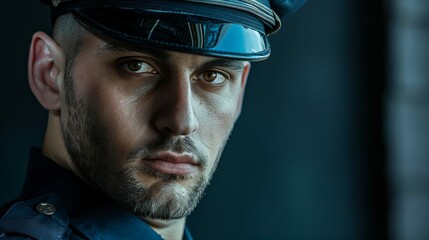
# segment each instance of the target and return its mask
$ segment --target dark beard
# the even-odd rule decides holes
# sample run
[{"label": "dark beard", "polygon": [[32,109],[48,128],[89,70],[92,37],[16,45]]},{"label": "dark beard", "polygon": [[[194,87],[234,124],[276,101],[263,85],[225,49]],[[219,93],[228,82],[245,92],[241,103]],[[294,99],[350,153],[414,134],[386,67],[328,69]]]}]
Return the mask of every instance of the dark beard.
[{"label": "dark beard", "polygon": [[[193,185],[185,188],[177,181],[186,180],[190,177],[160,173],[148,168],[142,167],[139,163],[146,154],[159,150],[169,150],[177,152],[187,151],[196,155],[201,167],[201,171],[207,167],[207,157],[200,153],[190,139],[186,137],[181,139],[164,138],[143,147],[139,147],[130,153],[123,169],[119,171],[108,170],[109,163],[113,162],[108,150],[112,147],[109,143],[110,136],[107,128],[100,119],[96,112],[90,110],[84,101],[76,99],[73,82],[72,65],[69,61],[66,68],[64,80],[65,96],[67,107],[62,115],[62,127],[64,139],[69,155],[85,179],[116,202],[139,216],[165,220],[182,218],[190,214],[196,206],[203,195],[205,189],[208,185],[216,166],[223,148],[219,152],[211,172],[207,178],[202,175],[194,176]],[[138,176],[139,172],[162,180],[147,189],[142,185]]]}]

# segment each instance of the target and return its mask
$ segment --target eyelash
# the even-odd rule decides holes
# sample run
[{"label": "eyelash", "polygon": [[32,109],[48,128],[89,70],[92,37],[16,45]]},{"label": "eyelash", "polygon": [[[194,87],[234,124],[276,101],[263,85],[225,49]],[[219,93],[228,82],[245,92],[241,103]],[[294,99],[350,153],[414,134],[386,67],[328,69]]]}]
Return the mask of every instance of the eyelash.
[{"label": "eyelash", "polygon": [[[216,86],[221,86],[225,84],[231,79],[231,75],[223,71],[214,69],[212,70],[206,70],[199,73],[194,76],[196,76],[195,78],[196,80],[200,80],[207,84],[210,84]],[[214,74],[212,73],[216,74],[216,78],[212,81],[208,81],[200,78],[201,75],[204,79],[204,74]],[[224,78],[223,79],[222,82],[218,83],[213,83],[220,77]]]},{"label": "eyelash", "polygon": [[[120,61],[119,65],[121,69],[131,74],[156,74],[158,71],[150,64],[145,61],[138,59],[125,59],[127,60]],[[132,70],[129,65],[130,64],[140,64],[140,66],[136,66],[141,68],[145,67],[148,69],[150,69],[150,71],[138,72],[138,70]]]}]

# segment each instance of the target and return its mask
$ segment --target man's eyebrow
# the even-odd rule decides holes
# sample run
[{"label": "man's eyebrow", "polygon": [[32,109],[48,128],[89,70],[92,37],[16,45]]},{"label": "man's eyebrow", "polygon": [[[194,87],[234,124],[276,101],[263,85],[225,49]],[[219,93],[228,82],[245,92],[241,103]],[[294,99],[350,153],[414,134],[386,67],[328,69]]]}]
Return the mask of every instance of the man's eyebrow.
[{"label": "man's eyebrow", "polygon": [[164,57],[168,54],[161,51],[155,49],[145,48],[136,47],[129,45],[122,45],[111,43],[107,43],[97,48],[96,54],[99,55],[105,55],[123,53],[135,52],[146,53],[153,55]]},{"label": "man's eyebrow", "polygon": [[108,44],[108,43],[98,47],[97,51],[97,55],[105,55],[117,53],[121,53],[130,51],[131,50],[124,46],[115,45],[111,44]]},{"label": "man's eyebrow", "polygon": [[214,59],[216,60],[211,60],[206,62],[202,64],[201,68],[205,68],[220,67],[228,68],[233,70],[240,71],[244,69],[244,65],[243,61],[236,60],[220,59]]}]

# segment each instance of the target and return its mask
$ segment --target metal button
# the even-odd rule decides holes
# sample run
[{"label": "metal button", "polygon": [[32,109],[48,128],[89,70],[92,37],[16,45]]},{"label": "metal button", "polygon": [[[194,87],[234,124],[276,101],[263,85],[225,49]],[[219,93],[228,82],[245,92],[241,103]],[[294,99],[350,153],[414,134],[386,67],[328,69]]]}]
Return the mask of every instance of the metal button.
[{"label": "metal button", "polygon": [[39,203],[36,208],[37,211],[42,214],[48,216],[50,216],[54,214],[56,210],[55,206],[49,203]]},{"label": "metal button", "polygon": [[55,7],[57,7],[60,3],[65,2],[72,1],[74,0],[52,0],[52,5]]},{"label": "metal button", "polygon": [[55,8],[56,7],[60,4],[61,0],[52,0],[52,4]]}]

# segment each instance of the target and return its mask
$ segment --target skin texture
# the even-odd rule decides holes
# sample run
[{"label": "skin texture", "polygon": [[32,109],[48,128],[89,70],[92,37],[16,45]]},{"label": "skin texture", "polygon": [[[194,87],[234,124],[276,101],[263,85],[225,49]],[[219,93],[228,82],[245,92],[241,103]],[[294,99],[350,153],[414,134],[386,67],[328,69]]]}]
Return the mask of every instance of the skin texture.
[{"label": "skin texture", "polygon": [[44,33],[38,31],[33,37],[29,61],[29,81],[31,89],[42,105],[49,110],[49,118],[42,152],[62,166],[70,170],[120,204],[144,219],[166,239],[181,239],[185,218],[195,208],[215,169],[225,144],[240,113],[247,75],[250,67],[250,63],[175,52],[149,49],[137,49],[103,40],[89,32],[85,32],[80,48],[73,61],[66,62],[66,57],[61,46]]}]

